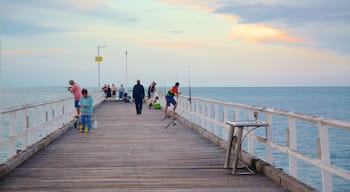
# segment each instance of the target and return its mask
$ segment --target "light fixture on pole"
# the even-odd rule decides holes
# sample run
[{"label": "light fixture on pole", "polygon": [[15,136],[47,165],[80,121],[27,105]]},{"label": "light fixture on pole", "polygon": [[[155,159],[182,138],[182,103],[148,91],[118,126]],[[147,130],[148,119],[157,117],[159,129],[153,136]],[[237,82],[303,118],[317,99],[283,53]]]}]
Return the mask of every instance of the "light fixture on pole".
[{"label": "light fixture on pole", "polygon": [[98,44],[97,49],[97,57],[95,59],[96,62],[98,62],[98,88],[100,88],[100,61],[101,63],[103,59],[102,58],[100,55],[100,49],[103,48],[107,47],[106,45],[100,46]]},{"label": "light fixture on pole", "polygon": [[125,51],[125,63],[126,67],[125,70],[126,70],[125,74],[126,78],[126,82],[125,86],[126,94],[128,91],[127,87],[128,85],[128,80],[127,75],[128,77],[127,70],[127,51]]}]

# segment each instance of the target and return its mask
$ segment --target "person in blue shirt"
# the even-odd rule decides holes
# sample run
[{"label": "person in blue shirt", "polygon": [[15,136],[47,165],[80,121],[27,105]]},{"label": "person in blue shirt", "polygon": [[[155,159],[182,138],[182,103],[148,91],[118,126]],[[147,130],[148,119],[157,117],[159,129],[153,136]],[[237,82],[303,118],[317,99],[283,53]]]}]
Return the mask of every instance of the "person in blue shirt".
[{"label": "person in blue shirt", "polygon": [[90,132],[92,126],[91,123],[91,118],[93,111],[93,106],[92,108],[93,101],[92,97],[88,95],[88,90],[86,89],[82,89],[82,95],[80,98],[79,102],[81,109],[80,107],[81,117],[81,122],[83,126],[82,125],[83,129],[79,131],[82,132],[84,132],[84,128],[87,123],[88,126],[88,131],[86,132]]}]

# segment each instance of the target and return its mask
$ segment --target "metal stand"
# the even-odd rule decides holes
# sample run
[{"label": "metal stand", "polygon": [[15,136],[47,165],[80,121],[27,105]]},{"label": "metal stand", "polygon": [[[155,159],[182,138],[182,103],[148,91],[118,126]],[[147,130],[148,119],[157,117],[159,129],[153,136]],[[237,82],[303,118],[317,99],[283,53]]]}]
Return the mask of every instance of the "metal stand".
[{"label": "metal stand", "polygon": [[[225,161],[224,168],[229,168],[229,166],[231,155],[231,150],[235,151],[234,152],[234,156],[232,168],[232,174],[236,174],[239,157],[241,150],[242,139],[243,131],[244,127],[264,127],[268,126],[268,124],[262,121],[258,120],[249,120],[245,121],[227,121],[226,124],[230,125],[230,127],[227,144],[226,153],[226,157]],[[237,130],[234,129],[237,128]]]}]

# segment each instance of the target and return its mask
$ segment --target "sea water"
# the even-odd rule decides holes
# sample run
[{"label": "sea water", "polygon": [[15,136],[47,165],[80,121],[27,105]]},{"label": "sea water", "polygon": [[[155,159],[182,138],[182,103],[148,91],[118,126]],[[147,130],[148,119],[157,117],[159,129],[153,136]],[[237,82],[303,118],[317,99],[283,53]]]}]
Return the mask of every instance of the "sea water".
[{"label": "sea water", "polygon": [[[190,89],[192,97],[198,97],[265,107],[285,110],[312,115],[316,115],[339,120],[350,121],[350,87],[195,87]],[[6,108],[21,105],[30,104],[34,104],[66,98],[72,97],[71,93],[68,92],[66,87],[36,87],[34,88],[2,88],[0,94],[0,108]],[[335,129],[329,129],[329,139],[331,151],[331,158],[332,164],[348,170],[350,170],[350,135],[350,131]],[[305,122],[297,122],[298,150],[315,158],[315,141],[309,138],[316,138],[318,128]],[[299,172],[299,178],[316,188],[321,189],[320,176],[320,171],[306,163],[298,161]],[[288,156],[277,151],[273,151],[274,165],[288,171]],[[350,182],[344,179],[337,177],[333,177],[333,191],[350,191]],[[285,139],[285,131],[277,127],[273,127],[273,137],[274,141],[283,143]],[[257,144],[254,150],[263,157],[265,148],[261,145]],[[180,91],[185,95],[189,95],[189,88],[180,87]],[[273,119],[274,122],[285,122],[287,120]],[[89,90],[97,90],[97,88],[90,88]]]}]

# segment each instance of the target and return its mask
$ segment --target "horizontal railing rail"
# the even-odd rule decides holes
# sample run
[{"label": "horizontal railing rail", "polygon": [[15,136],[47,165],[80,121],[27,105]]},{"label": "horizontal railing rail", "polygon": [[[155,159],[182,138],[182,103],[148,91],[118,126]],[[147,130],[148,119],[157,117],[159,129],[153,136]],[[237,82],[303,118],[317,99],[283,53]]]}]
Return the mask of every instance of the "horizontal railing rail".
[{"label": "horizontal railing rail", "polygon": [[[1,133],[0,140],[0,164],[5,162],[14,156],[20,151],[24,150],[72,121],[76,111],[74,107],[73,97],[59,100],[35,104],[18,106],[9,108],[1,109],[0,118],[0,129]],[[104,99],[104,95],[102,91],[90,93],[93,98],[94,106],[99,105]]]},{"label": "horizontal railing rail", "polygon": [[[178,96],[178,114],[187,120],[203,128],[226,141],[228,137],[229,125],[225,124],[226,121],[251,120],[255,119],[254,112],[259,112],[259,118],[264,118],[263,120],[269,124],[262,132],[251,128],[245,131],[247,139],[246,144],[247,152],[254,156],[258,157],[274,166],[275,163],[273,157],[275,150],[288,156],[287,161],[287,167],[288,173],[294,177],[304,181],[304,179],[298,177],[298,160],[305,162],[319,168],[321,175],[320,179],[322,183],[322,191],[332,191],[333,187],[333,183],[332,174],[350,180],[350,174],[349,170],[337,166],[331,163],[330,150],[330,142],[329,129],[339,129],[346,131],[350,131],[350,122],[346,121],[336,120],[318,116],[314,116],[283,110],[237,103],[220,101],[202,98],[192,97],[190,102],[188,96]],[[310,123],[312,127],[316,127],[317,131],[315,138],[315,155],[307,154],[300,150],[311,146],[301,146],[302,143],[298,137],[299,126],[303,126],[301,122],[305,122]],[[286,132],[284,142],[279,138],[277,139],[273,137],[275,131],[280,131],[283,126],[287,127],[281,130]],[[265,146],[264,152],[259,151],[255,151],[254,142],[259,142]],[[163,99],[161,104],[166,104]],[[162,93],[160,98],[164,98]],[[343,149],[345,154],[347,149]],[[300,175],[305,177],[305,174]]]}]

